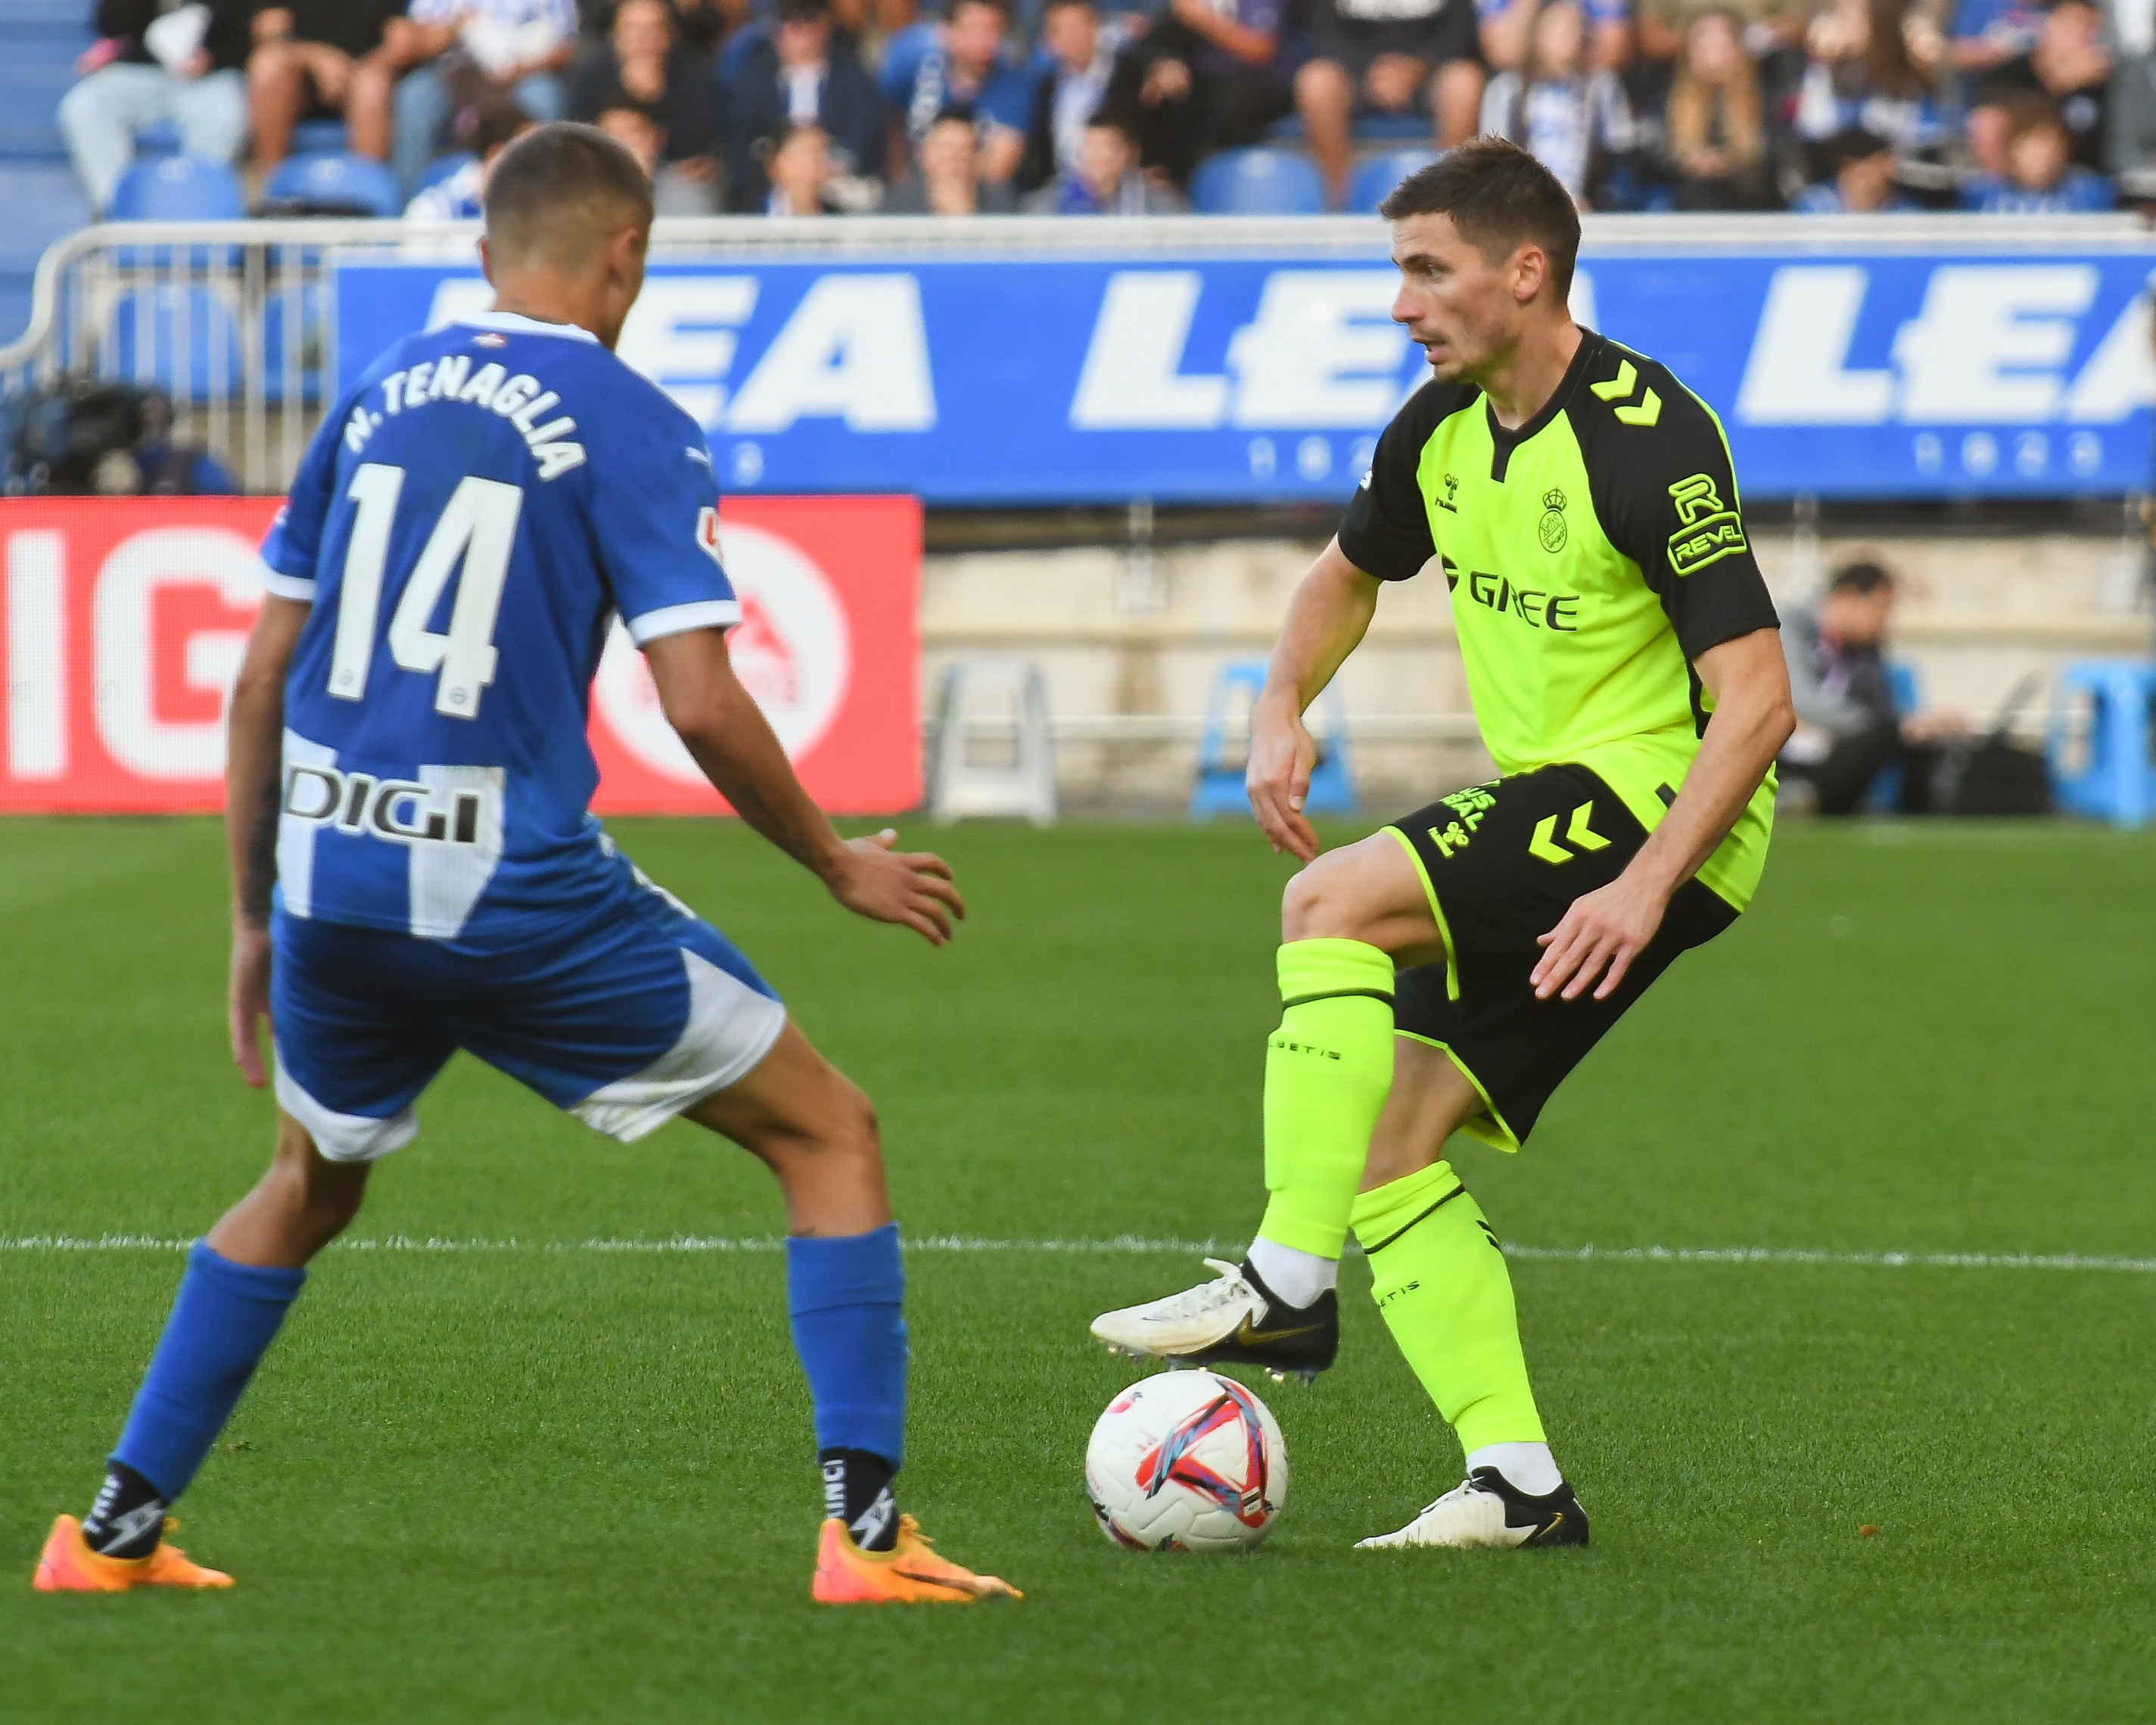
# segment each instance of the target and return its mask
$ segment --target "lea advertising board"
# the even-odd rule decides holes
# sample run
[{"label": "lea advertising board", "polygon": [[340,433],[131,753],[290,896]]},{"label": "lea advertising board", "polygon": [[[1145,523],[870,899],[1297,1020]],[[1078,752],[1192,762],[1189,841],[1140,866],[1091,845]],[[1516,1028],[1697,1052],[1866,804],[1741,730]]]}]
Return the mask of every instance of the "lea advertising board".
[{"label": "lea advertising board", "polygon": [[[0,812],[209,812],[222,808],[227,700],[263,590],[257,548],[279,505],[275,499],[0,500],[0,660],[7,668],[7,701],[0,718]],[[744,620],[728,637],[734,664],[819,803],[834,814],[886,814],[914,807],[921,795],[917,614],[921,517],[914,499],[865,496],[841,499],[727,498],[720,514],[721,554],[743,603]],[[593,686],[589,736],[603,776],[594,805],[601,814],[722,812],[724,807],[666,724],[644,661],[617,622]]]},{"label": "lea advertising board", "polygon": [[[906,255],[655,264],[619,350],[704,426],[724,489],[734,493],[903,491],[937,504],[1155,501],[1345,501],[1388,418],[1428,374],[1421,353],[1388,316],[1396,285],[1374,229],[1368,264],[1325,255]],[[1852,497],[2123,494],[2148,487],[2156,363],[2151,360],[2148,291],[2156,247],[1988,253],[1964,244],[1843,253],[1798,248],[1589,254],[1573,295],[1580,320],[1666,362],[1722,417],[1747,495]],[[488,285],[460,264],[352,261],[336,270],[338,351],[346,387],[394,339],[490,304]]]}]

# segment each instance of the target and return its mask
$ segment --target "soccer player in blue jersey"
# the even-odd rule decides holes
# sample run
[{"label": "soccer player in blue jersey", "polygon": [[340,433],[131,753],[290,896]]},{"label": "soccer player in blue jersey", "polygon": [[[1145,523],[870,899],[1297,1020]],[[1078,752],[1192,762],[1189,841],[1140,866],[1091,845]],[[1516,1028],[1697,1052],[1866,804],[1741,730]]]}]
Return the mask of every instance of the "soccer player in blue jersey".
[{"label": "soccer player in blue jersey", "polygon": [[968,1601],[1014,1589],[939,1558],[896,1505],[907,1366],[900,1253],[870,1103],[812,1047],[742,954],[629,864],[587,811],[598,773],[586,741],[588,689],[615,614],[646,655],[668,718],[715,786],[757,831],[817,874],[842,906],[942,944],[964,907],[942,860],[893,850],[894,834],[844,842],[811,801],[730,666],[724,634],[740,608],[717,557],[716,480],[698,426],[612,352],[641,283],[652,210],[649,182],[629,153],[593,128],[551,125],[510,147],[490,182],[483,255],[497,297],[491,312],[401,342],[380,358],[324,424],[263,550],[270,587],[232,699],[227,817],[234,892],[229,1014],[233,1052],[249,1083],[264,1084],[259,1021],[271,1021],[279,1137],[270,1172],[192,1250],[177,1300],[88,1518],[58,1517],[34,1578],[45,1591],[231,1584],[163,1541],[169,1507],[188,1486],[306,1279],[306,1264],[354,1218],[374,1163],[413,1138],[413,1103],[456,1049],[466,1049],[604,1133],[633,1141],[679,1115],[732,1138],[772,1168],[785,1195],[793,1337],[812,1391],[826,1507],[812,1591],[824,1602]]}]

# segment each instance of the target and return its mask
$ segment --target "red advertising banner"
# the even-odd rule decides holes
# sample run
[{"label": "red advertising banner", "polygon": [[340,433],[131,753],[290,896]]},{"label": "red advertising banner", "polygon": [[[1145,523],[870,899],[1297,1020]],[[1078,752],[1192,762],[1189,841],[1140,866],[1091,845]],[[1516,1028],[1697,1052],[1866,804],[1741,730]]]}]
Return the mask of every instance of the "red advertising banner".
[{"label": "red advertising banner", "polygon": [[[276,499],[0,499],[0,661],[6,668],[6,702],[0,716],[0,812],[200,813],[221,809],[226,700],[263,590],[256,549],[279,505]],[[721,554],[743,603],[744,620],[728,638],[737,673],[771,721],[810,793],[830,813],[880,815],[913,808],[921,797],[917,614],[922,524],[917,500],[901,497],[725,499],[720,512]],[[591,740],[603,775],[594,805],[601,814],[711,814],[725,810],[665,722],[643,660],[617,624],[593,687]]]}]

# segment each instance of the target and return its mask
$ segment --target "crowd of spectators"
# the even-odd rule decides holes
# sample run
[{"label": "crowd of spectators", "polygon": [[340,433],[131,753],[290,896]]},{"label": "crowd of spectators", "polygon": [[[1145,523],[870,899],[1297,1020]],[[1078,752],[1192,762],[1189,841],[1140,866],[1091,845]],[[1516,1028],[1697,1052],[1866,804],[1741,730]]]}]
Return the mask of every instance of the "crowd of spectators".
[{"label": "crowd of spectators", "polygon": [[1145,214],[1182,210],[1197,166],[1211,153],[1274,139],[1308,151],[1337,205],[1345,198],[1359,147],[1447,146],[1479,131],[1514,138],[1548,165],[1584,209],[2070,212],[2156,201],[2156,0],[95,0],[95,45],[59,117],[92,204],[105,208],[147,128],[176,126],[184,151],[269,174],[289,153],[303,121],[341,119],[346,150],[388,164],[418,216],[450,220],[476,210],[488,162],[526,125],[568,116],[601,126],[650,167],[660,212]]}]

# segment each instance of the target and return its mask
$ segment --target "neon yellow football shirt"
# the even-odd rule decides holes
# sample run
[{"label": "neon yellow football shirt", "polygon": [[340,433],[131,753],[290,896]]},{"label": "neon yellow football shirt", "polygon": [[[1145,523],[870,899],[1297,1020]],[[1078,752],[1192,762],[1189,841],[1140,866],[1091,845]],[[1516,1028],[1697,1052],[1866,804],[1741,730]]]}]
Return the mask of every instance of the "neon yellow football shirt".
[{"label": "neon yellow football shirt", "polygon": [[[1716,644],[1779,623],[1748,541],[1727,443],[1717,416],[1661,365],[1586,331],[1578,352],[1549,403],[1516,432],[1502,429],[1478,387],[1430,382],[1408,400],[1387,429],[1338,532],[1342,551],[1357,567],[1384,580],[1409,579],[1437,557],[1446,578],[1471,698],[1486,747],[1506,776],[1569,762],[1596,773],[1650,832],[1666,812],[1697,754],[1712,706],[1691,662]],[[1757,890],[1771,831],[1774,780],[1772,772],[1697,878],[1740,911]]]}]

